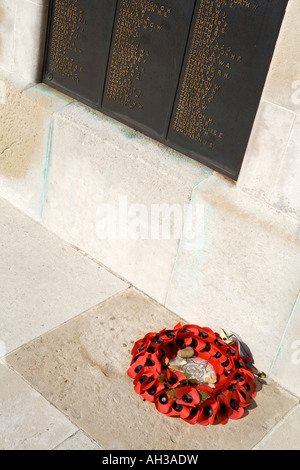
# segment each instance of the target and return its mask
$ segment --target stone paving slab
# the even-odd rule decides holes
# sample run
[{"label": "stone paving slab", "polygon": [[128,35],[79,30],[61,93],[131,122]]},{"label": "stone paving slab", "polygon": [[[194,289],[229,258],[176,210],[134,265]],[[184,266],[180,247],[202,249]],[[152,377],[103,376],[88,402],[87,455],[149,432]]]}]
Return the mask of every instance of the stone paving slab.
[{"label": "stone paving slab", "polygon": [[5,346],[6,352],[10,352],[25,343],[79,314],[113,295],[125,289],[128,285],[101,267],[96,263],[17,210],[4,200],[0,198],[0,307],[0,340]]},{"label": "stone paving slab", "polygon": [[126,374],[131,358],[130,351],[134,342],[150,331],[158,331],[163,328],[173,328],[180,318],[176,315],[134,289],[128,289],[38,338],[7,356],[7,363],[20,374],[51,403],[68,417],[77,426],[86,433],[104,449],[151,450],[253,449],[298,402],[296,398],[272,383],[263,385],[248,413],[240,421],[231,421],[225,426],[200,427],[200,425],[192,426],[178,419],[170,418],[158,413],[152,404],[143,401],[141,397],[135,394],[132,382]]},{"label": "stone paving slab", "polygon": [[78,431],[72,436],[67,439],[62,443],[53,450],[56,450],[91,450],[103,450],[99,445],[92,440],[81,431]]},{"label": "stone paving slab", "polygon": [[16,372],[12,371],[4,365],[0,363],[0,450],[50,450],[75,433],[78,428],[73,424],[60,412],[35,390],[30,387]]},{"label": "stone paving slab", "polygon": [[287,416],[276,425],[270,432],[255,448],[255,450],[300,450],[300,434],[299,430],[300,422],[300,405],[298,405],[290,411]]}]

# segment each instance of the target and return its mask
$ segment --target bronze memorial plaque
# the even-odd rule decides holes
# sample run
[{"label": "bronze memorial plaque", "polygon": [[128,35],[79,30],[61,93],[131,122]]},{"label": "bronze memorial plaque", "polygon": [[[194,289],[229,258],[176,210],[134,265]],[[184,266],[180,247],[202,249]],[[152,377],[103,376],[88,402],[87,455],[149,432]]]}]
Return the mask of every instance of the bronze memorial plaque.
[{"label": "bronze memorial plaque", "polygon": [[49,85],[95,108],[101,106],[102,92],[104,85],[107,64],[117,0],[52,0],[50,4],[49,31],[48,40],[46,46],[46,60],[44,66],[44,82]]},{"label": "bronze memorial plaque", "polygon": [[118,118],[130,124],[137,129],[159,138],[165,138],[167,133],[175,97],[189,31],[195,4],[195,0],[164,0],[159,2],[146,0],[120,0],[118,4],[115,26],[103,103],[103,108],[111,112]]},{"label": "bronze memorial plaque", "polygon": [[50,0],[50,12],[44,69],[44,82],[53,87],[117,119],[139,131],[163,143],[235,180],[238,176],[246,149],[288,0]]},{"label": "bronze memorial plaque", "polygon": [[169,145],[176,147],[193,158],[208,165],[233,179],[237,179],[248,142],[276,41],[288,0],[198,0],[171,122],[168,137]]}]

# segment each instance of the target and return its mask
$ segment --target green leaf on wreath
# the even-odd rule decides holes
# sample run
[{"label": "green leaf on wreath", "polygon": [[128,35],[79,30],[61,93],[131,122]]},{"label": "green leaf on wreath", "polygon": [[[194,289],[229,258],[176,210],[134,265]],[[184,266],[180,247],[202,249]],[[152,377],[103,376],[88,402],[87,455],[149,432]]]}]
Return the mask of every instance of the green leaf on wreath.
[{"label": "green leaf on wreath", "polygon": [[163,372],[160,376],[159,374],[158,380],[160,383],[165,384],[166,382],[166,377],[164,373]]},{"label": "green leaf on wreath", "polygon": [[183,372],[183,374],[186,378],[188,381],[192,376],[193,375],[186,372]]},{"label": "green leaf on wreath", "polygon": [[176,400],[175,390],[169,390],[165,393],[168,395],[174,400]]},{"label": "green leaf on wreath", "polygon": [[198,390],[198,392],[200,396],[200,401],[201,403],[209,399],[210,397],[211,396],[206,393],[200,390]]}]

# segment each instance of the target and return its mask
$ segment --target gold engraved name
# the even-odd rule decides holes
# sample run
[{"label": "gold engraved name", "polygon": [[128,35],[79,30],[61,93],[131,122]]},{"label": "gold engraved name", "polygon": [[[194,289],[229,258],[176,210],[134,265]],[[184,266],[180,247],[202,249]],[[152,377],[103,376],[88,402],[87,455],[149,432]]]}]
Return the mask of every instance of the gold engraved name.
[{"label": "gold engraved name", "polygon": [[231,8],[235,8],[233,7],[238,6],[250,9],[256,10],[259,8],[259,4],[256,3],[251,0],[215,0],[218,5],[221,6],[228,6]]}]

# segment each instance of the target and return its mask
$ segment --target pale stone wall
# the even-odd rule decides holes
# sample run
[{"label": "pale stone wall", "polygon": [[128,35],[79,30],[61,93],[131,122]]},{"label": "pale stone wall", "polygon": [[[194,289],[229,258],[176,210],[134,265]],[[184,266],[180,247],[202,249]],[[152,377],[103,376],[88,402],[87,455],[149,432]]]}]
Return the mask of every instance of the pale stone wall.
[{"label": "pale stone wall", "polygon": [[41,77],[42,64],[42,60],[44,49],[46,27],[49,0],[0,0],[0,67],[25,79],[35,82],[39,81]]},{"label": "pale stone wall", "polygon": [[263,93],[261,104],[238,182],[239,188],[280,210],[296,218],[300,219],[300,160],[299,156],[300,144],[300,50],[299,46],[300,32],[300,2],[296,0],[289,0],[285,16]]},{"label": "pale stone wall", "polygon": [[[173,151],[45,86],[31,84],[39,81],[48,1],[0,0],[0,195],[65,240],[78,247],[138,288],[188,320],[217,329],[223,327],[240,334],[253,350],[257,365],[299,396],[300,325],[299,308],[300,266],[300,161],[298,156],[300,145],[300,97],[299,0],[290,1],[238,182],[234,183],[192,160]],[[98,208],[101,203],[117,205],[120,197],[126,197],[127,204],[142,204],[146,207],[163,203],[204,207],[203,222],[192,245],[186,240],[99,240],[96,233]]]}]

